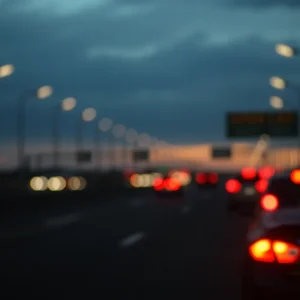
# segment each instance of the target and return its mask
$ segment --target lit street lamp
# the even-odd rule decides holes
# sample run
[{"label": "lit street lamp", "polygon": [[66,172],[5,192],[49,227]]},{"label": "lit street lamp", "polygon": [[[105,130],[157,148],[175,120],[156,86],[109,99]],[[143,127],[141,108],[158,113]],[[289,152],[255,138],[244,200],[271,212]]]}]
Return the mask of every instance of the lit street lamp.
[{"label": "lit street lamp", "polygon": [[52,87],[48,86],[42,86],[36,90],[32,90],[24,92],[18,99],[17,102],[17,154],[18,166],[20,167],[23,165],[24,161],[25,147],[26,131],[25,126],[26,128],[26,106],[28,102],[31,98],[42,99],[44,99],[51,96],[53,92]]},{"label": "lit street lamp", "polygon": [[53,154],[54,166],[58,166],[59,156],[59,152],[60,134],[60,130],[61,112],[65,112],[72,111],[76,106],[76,99],[72,97],[68,97],[61,101],[60,105],[58,105],[54,107],[53,116],[53,133],[52,131],[53,137]]},{"label": "lit street lamp", "polygon": [[0,66],[0,78],[4,78],[12,75],[13,74],[15,69],[13,65],[9,64],[5,64],[7,65]]},{"label": "lit street lamp", "polygon": [[280,97],[276,96],[272,96],[270,99],[270,103],[271,107],[275,108],[276,109],[282,109],[284,106],[284,102]]},{"label": "lit street lamp", "polygon": [[287,58],[291,58],[291,57],[295,56],[296,52],[295,49],[285,44],[278,44],[275,46],[275,50],[277,54],[283,56]]},{"label": "lit street lamp", "polygon": [[272,87],[276,89],[283,90],[286,88],[287,84],[285,80],[279,77],[275,76],[274,76],[270,78],[269,82]]}]

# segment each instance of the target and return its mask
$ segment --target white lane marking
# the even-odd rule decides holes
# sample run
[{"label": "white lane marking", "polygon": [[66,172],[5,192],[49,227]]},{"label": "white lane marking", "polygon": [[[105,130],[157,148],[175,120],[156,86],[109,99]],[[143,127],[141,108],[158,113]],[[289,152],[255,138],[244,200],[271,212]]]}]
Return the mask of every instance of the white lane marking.
[{"label": "white lane marking", "polygon": [[184,213],[185,214],[190,212],[191,210],[191,208],[186,206],[182,208],[182,213]]},{"label": "white lane marking", "polygon": [[124,248],[129,247],[133,245],[138,242],[145,237],[145,234],[141,232],[140,233],[136,233],[129,236],[125,238],[120,242],[120,246]]},{"label": "white lane marking", "polygon": [[78,214],[74,213],[61,217],[59,217],[47,220],[45,223],[45,226],[49,228],[50,227],[59,227],[69,225],[73,223],[75,223],[81,220],[82,218],[81,214]]}]

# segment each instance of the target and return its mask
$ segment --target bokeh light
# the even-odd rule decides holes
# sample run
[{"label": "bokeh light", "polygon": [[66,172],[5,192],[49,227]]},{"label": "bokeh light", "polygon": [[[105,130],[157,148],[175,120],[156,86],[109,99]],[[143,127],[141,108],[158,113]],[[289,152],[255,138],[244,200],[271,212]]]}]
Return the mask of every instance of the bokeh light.
[{"label": "bokeh light", "polygon": [[136,142],[138,138],[138,134],[136,130],[132,129],[128,129],[125,134],[125,139],[127,143],[132,144]]},{"label": "bokeh light", "polygon": [[44,86],[40,87],[37,91],[37,95],[36,95],[38,99],[44,99],[51,96],[53,92],[53,90],[51,86]]},{"label": "bokeh light", "polygon": [[35,191],[45,191],[47,188],[47,181],[48,181],[46,177],[40,176],[42,177],[33,177],[30,181],[30,188]]},{"label": "bokeh light", "polygon": [[279,77],[275,76],[274,76],[272,77],[271,77],[269,82],[272,87],[276,89],[282,90],[286,88],[286,81],[283,79]]},{"label": "bokeh light", "polygon": [[276,96],[272,96],[270,99],[270,104],[273,108],[278,109],[282,109],[284,107],[284,103],[282,99],[280,97]]},{"label": "bokeh light", "polygon": [[49,190],[54,191],[62,191],[66,186],[66,181],[63,177],[59,176],[55,177],[51,177],[48,181],[48,186]]},{"label": "bokeh light", "polygon": [[103,119],[99,121],[99,129],[104,132],[106,132],[112,129],[113,125],[113,121],[111,119],[107,118],[103,118]]},{"label": "bokeh light", "polygon": [[126,127],[124,125],[120,124],[116,124],[112,129],[112,133],[116,138],[120,138],[123,137],[126,131]]},{"label": "bokeh light", "polygon": [[276,53],[280,55],[285,57],[290,58],[294,56],[295,56],[295,49],[294,49],[291,47],[285,44],[277,44],[275,47],[275,49]]},{"label": "bokeh light", "polygon": [[13,65],[9,64],[5,64],[7,65],[0,66],[0,78],[8,77],[9,76],[13,74],[15,69]]},{"label": "bokeh light", "polygon": [[72,97],[67,97],[69,98],[66,98],[62,101],[61,106],[62,110],[65,111],[69,111],[73,110],[76,106],[76,99]]},{"label": "bokeh light", "polygon": [[138,140],[139,146],[143,147],[147,147],[151,145],[151,137],[147,134],[145,133],[143,133],[139,135]]},{"label": "bokeh light", "polygon": [[82,113],[82,117],[83,121],[87,122],[91,122],[92,121],[96,118],[97,114],[96,110],[93,108],[88,108],[84,109]]}]

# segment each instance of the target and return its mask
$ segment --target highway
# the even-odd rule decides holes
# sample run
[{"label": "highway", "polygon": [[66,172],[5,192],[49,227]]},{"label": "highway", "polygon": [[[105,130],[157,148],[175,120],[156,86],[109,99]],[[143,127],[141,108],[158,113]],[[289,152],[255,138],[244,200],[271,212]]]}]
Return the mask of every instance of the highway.
[{"label": "highway", "polygon": [[198,191],[195,187],[188,187],[183,198],[158,199],[151,191],[131,196],[129,195],[106,201],[92,201],[87,204],[82,203],[62,208],[55,205],[51,208],[13,213],[3,218],[0,235],[1,241],[1,266],[3,294],[11,295],[11,299],[28,296],[46,299],[60,298],[65,299],[79,298],[84,299],[154,299],[218,299],[222,297],[230,299],[240,299],[240,274],[239,269],[244,237],[247,225],[247,220],[237,215],[226,212],[225,192],[221,186],[213,190]]}]

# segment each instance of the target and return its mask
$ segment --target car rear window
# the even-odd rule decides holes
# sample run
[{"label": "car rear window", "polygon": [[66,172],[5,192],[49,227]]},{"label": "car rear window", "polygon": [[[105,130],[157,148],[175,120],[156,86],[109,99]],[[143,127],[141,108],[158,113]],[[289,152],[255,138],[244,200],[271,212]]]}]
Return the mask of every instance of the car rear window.
[{"label": "car rear window", "polygon": [[298,184],[293,183],[289,178],[275,178],[277,179],[272,179],[269,184],[269,187],[267,192],[274,195],[278,198],[281,207],[298,206],[300,205],[300,185]]}]

